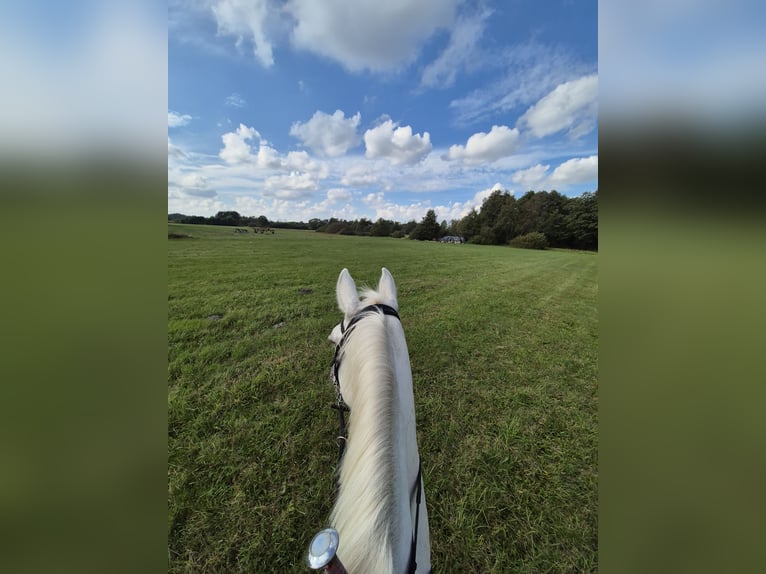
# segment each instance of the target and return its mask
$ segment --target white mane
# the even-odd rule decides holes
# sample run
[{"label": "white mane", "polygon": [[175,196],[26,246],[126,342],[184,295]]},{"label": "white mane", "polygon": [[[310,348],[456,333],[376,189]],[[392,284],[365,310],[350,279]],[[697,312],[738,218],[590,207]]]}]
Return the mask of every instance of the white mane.
[{"label": "white mane", "polygon": [[[374,315],[357,324],[342,353],[339,380],[355,382],[342,387],[344,399],[351,409],[348,421],[348,439],[339,474],[339,493],[330,520],[342,537],[340,558],[349,572],[393,572],[393,552],[397,545],[397,533],[390,528],[399,501],[390,486],[395,480],[395,444],[396,418],[395,383],[391,367],[382,315]],[[371,546],[371,540],[380,542]]]},{"label": "white mane", "polygon": [[[410,502],[412,488],[418,472],[418,460],[411,375],[404,332],[397,318],[373,311],[354,325],[340,352],[340,367],[338,375],[344,400],[350,407],[347,444],[339,470],[339,493],[329,520],[340,536],[338,556],[350,574],[405,573],[409,558],[415,508]],[[391,275],[384,269],[378,290],[366,289],[360,302],[350,275],[344,270],[338,280],[338,301],[347,321],[364,306],[380,303],[397,309],[396,292]],[[418,572],[430,570],[428,521],[424,496],[420,511],[418,543]],[[339,326],[330,338],[337,343]]]}]

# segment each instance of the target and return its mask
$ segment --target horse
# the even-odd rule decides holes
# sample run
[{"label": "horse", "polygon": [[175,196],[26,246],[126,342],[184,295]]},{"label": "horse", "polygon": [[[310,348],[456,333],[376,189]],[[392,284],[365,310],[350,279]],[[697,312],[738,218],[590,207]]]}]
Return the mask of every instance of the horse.
[{"label": "horse", "polygon": [[377,289],[364,289],[359,297],[355,283],[345,267],[340,273],[336,286],[336,299],[343,318],[328,337],[337,346],[333,367],[339,403],[344,402],[350,409],[345,447],[339,463],[337,498],[328,520],[339,536],[338,557],[349,573],[384,574],[422,573],[431,571],[429,527],[417,441],[412,375],[404,332],[398,316],[397,290],[391,273],[383,267]]}]

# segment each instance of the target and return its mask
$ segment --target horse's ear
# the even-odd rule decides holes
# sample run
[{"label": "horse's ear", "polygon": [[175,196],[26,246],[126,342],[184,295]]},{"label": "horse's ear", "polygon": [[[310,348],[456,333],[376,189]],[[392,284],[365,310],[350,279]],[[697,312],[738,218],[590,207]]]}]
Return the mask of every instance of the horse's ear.
[{"label": "horse's ear", "polygon": [[385,268],[382,268],[382,272],[378,287],[378,291],[383,301],[398,311],[397,292],[393,277],[390,272]]},{"label": "horse's ear", "polygon": [[348,270],[345,267],[340,274],[336,286],[336,295],[339,308],[347,318],[352,316],[356,312],[359,302],[356,286]]}]

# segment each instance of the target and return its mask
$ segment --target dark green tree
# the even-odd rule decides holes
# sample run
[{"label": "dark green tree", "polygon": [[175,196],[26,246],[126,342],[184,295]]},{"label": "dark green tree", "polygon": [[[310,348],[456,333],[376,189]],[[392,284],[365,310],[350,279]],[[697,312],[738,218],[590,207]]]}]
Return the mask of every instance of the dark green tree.
[{"label": "dark green tree", "polygon": [[457,226],[458,234],[468,240],[469,240],[480,233],[481,226],[478,213],[475,209],[471,209],[471,211],[464,217],[460,220]]},{"label": "dark green tree", "polygon": [[212,217],[210,223],[216,225],[233,226],[237,226],[241,225],[241,217],[239,213],[235,211],[219,211],[216,215]]},{"label": "dark green tree", "polygon": [[441,229],[434,210],[430,209],[424,217],[422,221],[418,224],[415,229],[410,235],[410,239],[425,240],[433,240],[438,238]]},{"label": "dark green tree", "polygon": [[571,198],[568,208],[568,212],[565,218],[565,222],[570,241],[570,246],[577,249],[592,250],[598,250],[598,189],[594,192],[587,192],[576,198]]},{"label": "dark green tree", "polygon": [[370,229],[370,234],[374,236],[385,237],[390,236],[394,231],[394,222],[380,218],[374,223],[373,223]]}]

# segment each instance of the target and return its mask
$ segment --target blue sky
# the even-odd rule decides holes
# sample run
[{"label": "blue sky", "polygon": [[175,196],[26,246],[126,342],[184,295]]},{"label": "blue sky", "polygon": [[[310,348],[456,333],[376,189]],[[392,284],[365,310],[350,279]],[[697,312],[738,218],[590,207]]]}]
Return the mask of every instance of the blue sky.
[{"label": "blue sky", "polygon": [[168,15],[168,211],[209,216],[223,209],[276,220],[307,220],[314,217],[421,219],[428,209],[435,209],[440,220],[461,217],[498,187],[520,195],[529,190],[556,190],[571,197],[598,188],[597,118],[598,68],[597,2],[551,1],[341,0],[169,0]]}]

